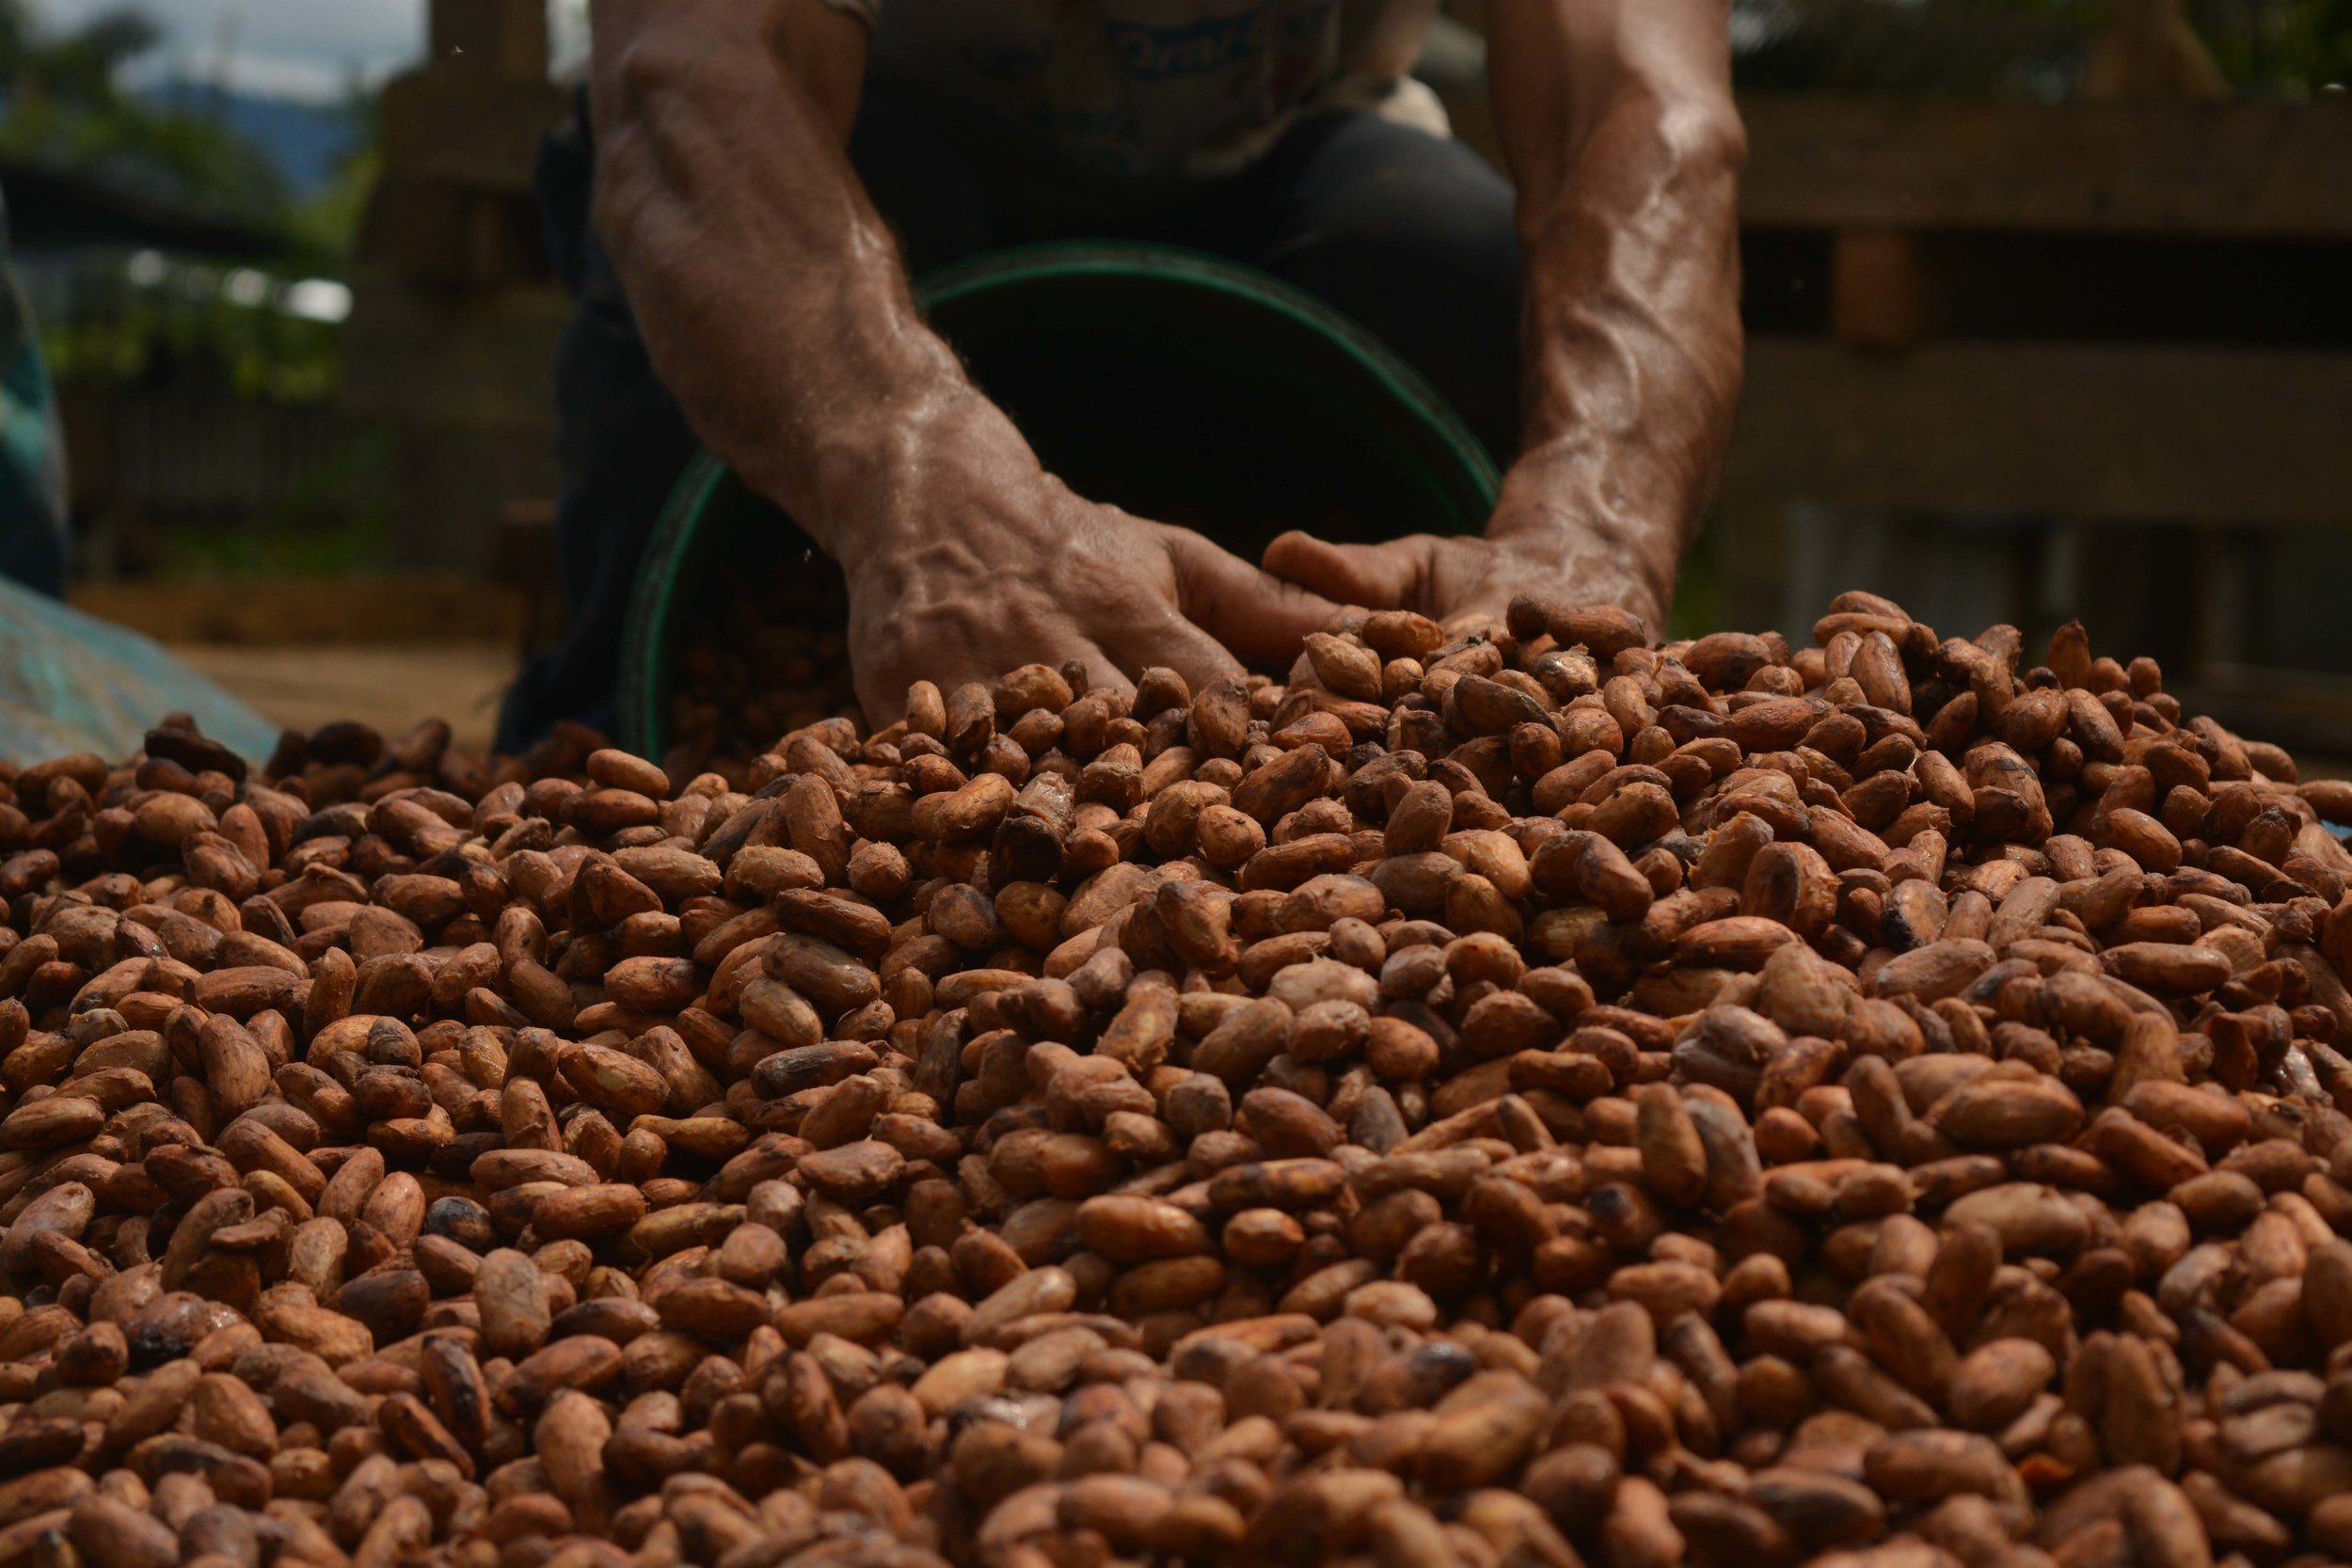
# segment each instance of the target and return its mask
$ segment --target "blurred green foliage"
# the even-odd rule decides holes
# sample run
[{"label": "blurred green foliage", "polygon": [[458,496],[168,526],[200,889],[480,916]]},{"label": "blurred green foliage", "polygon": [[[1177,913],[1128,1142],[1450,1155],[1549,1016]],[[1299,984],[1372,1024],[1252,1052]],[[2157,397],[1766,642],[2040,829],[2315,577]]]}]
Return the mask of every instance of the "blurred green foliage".
[{"label": "blurred green foliage", "polygon": [[[2073,92],[2091,40],[2109,21],[2112,0],[1737,0],[1734,24],[1740,85],[1752,90],[1883,92],[2057,100]],[[2184,0],[2185,14],[2233,86],[2245,93],[2305,98],[2352,79],[2352,0]]]},{"label": "blurred green foliage", "polygon": [[338,482],[386,482],[389,478],[389,443],[377,432],[356,437],[329,463],[278,502],[268,515],[233,529],[190,527],[167,530],[155,538],[151,576],[175,580],[246,576],[329,578],[367,575],[397,568],[401,558],[380,488],[353,507],[333,488]]},{"label": "blurred green foliage", "polygon": [[70,31],[53,35],[39,24],[26,0],[0,0],[0,89],[8,111],[0,122],[0,150],[103,177],[131,188],[167,196],[271,229],[282,224],[289,200],[284,185],[264,153],[207,118],[155,108],[120,90],[121,69],[155,48],[163,36],[154,22],[134,8],[110,10]]},{"label": "blurred green foliage", "polygon": [[2264,0],[2193,0],[2189,14],[2217,62],[2233,84],[2250,90],[2298,96],[2352,84],[2352,0],[2296,0],[2291,4]]},{"label": "blurred green foliage", "polygon": [[342,380],[338,327],[265,306],[242,306],[225,295],[215,268],[183,268],[180,275],[196,274],[199,280],[184,293],[164,288],[119,287],[108,306],[90,304],[45,324],[41,341],[54,376],[61,382],[134,383],[167,368],[199,366],[234,395],[279,402],[318,403],[332,397]]},{"label": "blurred green foliage", "polygon": [[288,216],[291,233],[300,255],[317,271],[338,276],[358,242],[367,206],[381,172],[381,119],[376,94],[355,73],[345,87],[338,111],[354,130],[353,146],[325,187],[293,205]]},{"label": "blurred green foliage", "polygon": [[28,0],[0,0],[0,152],[238,222],[266,239],[267,254],[251,259],[268,277],[246,276],[242,292],[230,288],[236,268],[172,262],[144,278],[117,257],[88,257],[56,291],[64,304],[44,315],[43,347],[59,380],[135,382],[167,368],[198,368],[236,396],[299,402],[325,401],[342,379],[336,326],[281,309],[284,278],[339,277],[350,253],[378,166],[373,97],[355,79],[342,108],[358,129],[358,148],[325,188],[298,201],[266,153],[210,113],[153,103],[123,89],[124,71],[157,47],[162,32],[147,15],[132,6],[107,11],[71,30],[44,29]]}]

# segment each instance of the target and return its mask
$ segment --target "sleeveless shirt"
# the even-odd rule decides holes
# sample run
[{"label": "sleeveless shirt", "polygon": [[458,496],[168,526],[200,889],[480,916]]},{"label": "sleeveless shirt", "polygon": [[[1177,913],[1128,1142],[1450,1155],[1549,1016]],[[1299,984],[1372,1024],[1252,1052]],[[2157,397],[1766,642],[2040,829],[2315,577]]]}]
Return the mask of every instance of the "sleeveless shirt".
[{"label": "sleeveless shirt", "polygon": [[1038,137],[1072,162],[1105,172],[1144,176],[1216,176],[1252,163],[1301,114],[1327,107],[1366,108],[1444,134],[1444,115],[1434,95],[1407,76],[1437,0],[823,0],[866,22],[872,33],[868,70],[876,82],[972,109]]}]

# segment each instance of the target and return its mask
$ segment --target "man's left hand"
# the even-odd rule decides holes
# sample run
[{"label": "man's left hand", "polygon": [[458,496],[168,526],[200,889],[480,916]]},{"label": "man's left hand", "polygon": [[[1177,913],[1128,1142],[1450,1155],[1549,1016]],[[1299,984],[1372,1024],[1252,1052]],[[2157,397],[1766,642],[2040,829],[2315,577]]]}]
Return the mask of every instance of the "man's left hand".
[{"label": "man's left hand", "polygon": [[[1373,545],[1333,544],[1296,531],[1280,535],[1267,547],[1262,564],[1274,576],[1344,604],[1372,609],[1407,609],[1428,615],[1457,634],[1501,625],[1511,599],[1525,594],[1570,605],[1615,604],[1642,616],[1655,634],[1662,631],[1667,597],[1657,586],[1660,563],[1641,559],[1643,545],[1536,494],[1516,474],[1505,484],[1503,499],[1483,536],[1418,534]],[[1673,562],[1663,564],[1664,580],[1671,584]]]}]

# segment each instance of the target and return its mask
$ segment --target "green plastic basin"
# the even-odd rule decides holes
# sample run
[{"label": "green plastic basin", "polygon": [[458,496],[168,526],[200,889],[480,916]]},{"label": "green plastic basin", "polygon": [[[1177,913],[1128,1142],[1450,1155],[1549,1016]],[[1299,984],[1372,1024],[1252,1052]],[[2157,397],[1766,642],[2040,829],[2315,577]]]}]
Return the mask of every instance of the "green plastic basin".
[{"label": "green plastic basin", "polygon": [[[1081,243],[1023,247],[986,256],[921,279],[916,292],[930,323],[956,349],[979,387],[1009,413],[1047,467],[1080,493],[1166,522],[1196,527],[1250,560],[1282,530],[1300,526],[1339,540],[1376,540],[1416,531],[1477,532],[1493,509],[1499,476],[1493,460],[1459,417],[1421,376],[1363,327],[1314,298],[1253,268],[1171,247]],[[811,570],[830,570],[788,518],[706,452],[681,477],[648,543],[625,626],[619,697],[620,739],[631,752],[659,758],[668,742],[668,705],[677,641],[720,580],[739,580],[755,562],[808,559]]]}]

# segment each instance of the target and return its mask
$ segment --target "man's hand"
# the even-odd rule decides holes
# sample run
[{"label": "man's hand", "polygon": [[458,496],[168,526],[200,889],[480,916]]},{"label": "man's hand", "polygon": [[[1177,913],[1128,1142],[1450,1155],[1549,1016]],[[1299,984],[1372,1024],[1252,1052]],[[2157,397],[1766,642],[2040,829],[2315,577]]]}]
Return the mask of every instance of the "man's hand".
[{"label": "man's hand", "polygon": [[842,152],[863,71],[866,40],[858,23],[808,0],[595,0],[599,229],[618,265],[656,368],[705,443],[796,520],[847,575],[859,697],[877,722],[898,714],[911,681],[990,680],[1025,662],[1083,660],[1093,679],[1117,684],[1150,665],[1172,666],[1198,687],[1253,662],[1285,665],[1335,606],[1280,582],[1195,535],[1083,500],[1045,472],[1009,420],[979,393],[915,310],[896,249]]},{"label": "man's hand", "polygon": [[1310,592],[1279,581],[1188,530],[1152,522],[1076,496],[1041,467],[999,412],[976,397],[902,462],[894,477],[867,492],[883,499],[843,539],[858,693],[869,718],[880,723],[900,712],[911,681],[990,680],[1020,663],[1081,660],[1095,682],[1125,689],[1150,665],[1174,667],[1197,690],[1213,680],[1243,673],[1243,661],[1282,666],[1338,607]]},{"label": "man's hand", "polygon": [[1460,627],[1466,618],[1501,615],[1515,594],[1626,607],[1660,631],[1682,546],[1694,532],[1720,467],[1740,380],[1736,189],[1745,145],[1731,97],[1726,0],[1495,0],[1489,8],[1489,61],[1499,136],[1517,188],[1523,262],[1524,452],[1510,469],[1484,539],[1416,537],[1375,546],[1337,546],[1295,534],[1275,542],[1265,562],[1279,577],[1369,608],[1414,608]]},{"label": "man's hand", "polygon": [[1408,609],[1437,619],[1451,632],[1465,633],[1502,624],[1510,600],[1526,594],[1565,604],[1610,603],[1625,607],[1661,632],[1676,564],[1655,531],[1626,531],[1559,503],[1538,478],[1514,470],[1485,536],[1419,534],[1374,545],[1338,545],[1295,531],[1278,537],[1266,549],[1263,565],[1276,577],[1347,604],[1377,609]]},{"label": "man's hand", "polygon": [[1581,551],[1563,538],[1416,535],[1373,545],[1337,545],[1296,531],[1277,538],[1265,554],[1266,568],[1279,577],[1354,606],[1412,610],[1440,622],[1451,633],[1467,633],[1501,624],[1513,597],[1529,594],[1565,604],[1611,603],[1626,607],[1658,629],[1661,612],[1652,594],[1628,579],[1621,563],[1597,550]]}]

